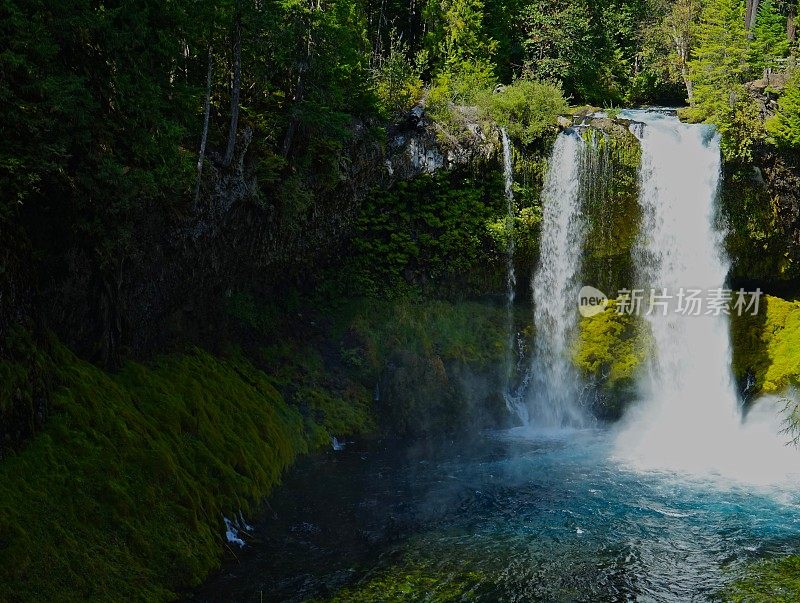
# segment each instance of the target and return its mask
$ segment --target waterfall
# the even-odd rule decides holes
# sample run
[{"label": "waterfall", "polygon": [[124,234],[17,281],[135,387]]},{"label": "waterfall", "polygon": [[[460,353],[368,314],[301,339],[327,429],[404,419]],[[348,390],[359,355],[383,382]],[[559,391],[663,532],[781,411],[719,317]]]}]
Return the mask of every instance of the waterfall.
[{"label": "waterfall", "polygon": [[577,387],[578,379],[571,357],[571,344],[577,320],[577,277],[580,270],[584,231],[581,209],[581,159],[584,143],[574,131],[565,131],[558,136],[552,152],[542,194],[542,217],[539,259],[532,281],[532,292],[535,336],[534,347],[527,383],[526,399],[530,415],[530,423],[538,427],[564,427],[583,424],[583,415],[577,403],[579,392]]},{"label": "waterfall", "polygon": [[[774,430],[768,446],[760,436],[742,426],[741,415],[730,368],[731,353],[727,317],[723,312],[708,314],[708,300],[715,290],[724,289],[729,263],[723,249],[722,233],[718,230],[716,205],[721,169],[719,137],[711,126],[681,124],[677,118],[660,113],[633,111],[624,115],[646,123],[638,133],[641,143],[640,200],[644,217],[633,257],[638,268],[638,287],[646,290],[641,312],[651,329],[654,353],[638,381],[642,402],[630,413],[618,440],[618,454],[642,469],[664,469],[741,476],[747,469],[764,470],[753,465],[755,457],[763,461],[766,450],[774,450],[779,457],[787,455]],[[679,312],[680,290],[702,290],[703,307],[699,316]],[[647,314],[652,287],[662,303]]]},{"label": "waterfall", "polygon": [[516,275],[514,263],[515,243],[514,231],[515,209],[513,187],[513,173],[512,150],[506,129],[501,127],[501,136],[503,149],[505,194],[507,209],[505,232],[507,239],[506,315],[507,345],[506,350],[503,395],[508,410],[519,418],[525,424],[529,420],[527,408],[512,391],[512,381],[515,373],[516,343],[516,333],[514,317],[514,306],[516,291]]}]

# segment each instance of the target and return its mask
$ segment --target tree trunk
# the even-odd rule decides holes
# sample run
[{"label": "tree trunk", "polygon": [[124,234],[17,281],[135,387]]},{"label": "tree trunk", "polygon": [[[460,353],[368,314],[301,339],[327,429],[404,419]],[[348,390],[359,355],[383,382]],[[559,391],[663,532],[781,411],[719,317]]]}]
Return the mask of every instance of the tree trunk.
[{"label": "tree trunk", "polygon": [[195,205],[199,200],[202,172],[205,156],[210,117],[210,101],[212,78],[212,47],[209,43],[208,49],[206,93],[204,104],[204,120],[197,165],[197,177],[194,198]]},{"label": "tree trunk", "polygon": [[[312,28],[311,21],[308,22],[307,30],[305,60],[298,65],[298,74],[295,89],[292,100],[295,106],[302,102],[304,95],[304,73],[309,68],[311,63],[313,42],[312,37]],[[288,158],[292,147],[296,130],[299,125],[299,120],[294,110],[291,115],[282,147],[282,154],[284,158]],[[310,0],[309,4],[312,12],[315,8],[314,0]],[[318,2],[315,9],[320,10]]]},{"label": "tree trunk", "polygon": [[[760,0],[747,0],[746,9],[745,22],[745,26],[748,31],[752,30],[752,29],[755,24],[756,19]],[[753,36],[750,34],[751,38]]]},{"label": "tree trunk", "polygon": [[790,2],[787,11],[787,40],[792,44],[796,39],[796,24],[795,20],[797,16],[797,6],[795,2]]},{"label": "tree trunk", "polygon": [[233,35],[233,78],[231,94],[231,118],[226,151],[223,160],[223,166],[228,167],[231,163],[234,154],[238,124],[241,82],[241,6],[237,3],[236,14],[234,20]]},{"label": "tree trunk", "polygon": [[690,104],[693,99],[693,85],[691,80],[688,74],[687,66],[683,65],[681,71],[682,78],[687,91],[687,99]]}]

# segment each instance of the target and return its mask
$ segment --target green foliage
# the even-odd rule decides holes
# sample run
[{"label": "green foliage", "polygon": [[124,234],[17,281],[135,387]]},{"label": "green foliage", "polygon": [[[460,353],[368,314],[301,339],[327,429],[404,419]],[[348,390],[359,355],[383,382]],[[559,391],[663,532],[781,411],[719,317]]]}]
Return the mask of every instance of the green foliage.
[{"label": "green foliage", "polygon": [[532,0],[520,3],[516,19],[519,41],[523,56],[523,73],[537,79],[561,81],[566,92],[584,101],[597,103],[620,102],[632,96],[634,83],[641,72],[639,53],[641,27],[652,11],[651,2],[607,0],[588,2],[584,0],[560,0],[553,2]]},{"label": "green foliage", "polygon": [[759,72],[766,68],[778,67],[774,59],[785,58],[789,52],[789,42],[786,35],[786,17],[780,14],[777,4],[774,0],[760,0],[756,21],[752,31],[752,38],[750,48],[750,64],[755,72]]},{"label": "green foliage", "polygon": [[791,556],[778,560],[770,560],[754,563],[748,569],[748,575],[724,590],[722,596],[725,600],[734,603],[792,603],[800,599],[800,556]]},{"label": "green foliage", "polygon": [[392,190],[374,192],[366,201],[357,218],[346,270],[340,277],[362,295],[382,295],[400,292],[411,287],[422,287],[432,284],[478,277],[481,267],[501,260],[500,251],[495,249],[487,226],[488,220],[505,212],[501,182],[495,179],[464,178],[453,174],[440,173],[397,183]]},{"label": "green foliage", "polygon": [[460,74],[464,69],[464,65],[469,65],[468,69],[478,72],[488,71],[492,68],[490,62],[498,43],[486,35],[483,30],[484,10],[483,0],[433,0],[425,4],[425,19],[430,24],[426,44],[432,58],[442,71]]},{"label": "green foliage", "polygon": [[734,312],[731,321],[731,335],[733,351],[733,365],[734,373],[739,380],[744,381],[748,374],[754,376],[753,392],[778,393],[782,391],[791,383],[800,379],[800,302],[786,301],[776,297],[764,296],[761,300],[761,306],[756,316],[747,315],[739,316]]},{"label": "green foliage", "polygon": [[384,57],[380,57],[379,63],[373,70],[373,77],[382,115],[390,119],[408,110],[421,98],[423,85],[421,78],[421,68],[419,64],[411,59],[408,46],[393,32],[389,40],[388,54]]},{"label": "green foliage", "polygon": [[430,25],[426,36],[425,47],[435,69],[427,99],[428,107],[434,115],[446,114],[451,104],[463,105],[472,103],[476,92],[493,87],[495,83],[494,67],[492,59],[497,43],[485,34],[483,29],[484,7],[482,0],[431,0],[425,4],[424,17]]},{"label": "green foliage", "polygon": [[596,97],[591,94],[585,94],[586,90],[595,84],[587,78],[585,73],[593,63],[598,70],[605,70],[606,66],[602,65],[597,52],[601,46],[598,42],[599,35],[592,27],[592,15],[588,5],[584,2],[561,0],[557,2],[536,1],[523,4],[520,13],[520,21],[524,32],[522,42],[525,53],[525,71],[533,77],[540,79],[557,79],[563,82],[567,90],[577,92],[588,100]]},{"label": "green foliage", "polygon": [[774,115],[768,119],[765,126],[767,134],[772,142],[780,147],[789,148],[800,148],[800,70],[797,70],[787,83],[778,101],[778,109]]},{"label": "green foliage", "polygon": [[431,114],[437,121],[444,122],[452,121],[450,115],[454,105],[468,105],[473,104],[477,95],[488,89],[492,89],[496,82],[491,65],[483,61],[465,61],[457,66],[438,72],[434,78],[429,89],[426,104]]},{"label": "green foliage", "polygon": [[604,386],[612,390],[623,390],[632,387],[637,371],[648,356],[650,345],[646,326],[638,317],[617,313],[615,300],[610,300],[604,311],[592,317],[581,318],[579,333],[573,356],[574,362],[584,375],[599,378]]},{"label": "green foliage", "polygon": [[744,4],[738,0],[710,0],[703,5],[700,25],[697,31],[697,43],[689,67],[694,93],[690,115],[686,114],[690,121],[704,121],[716,124],[722,135],[722,150],[726,159],[750,159],[752,145],[762,137],[762,125],[756,103],[749,97],[742,84],[752,72],[748,60],[750,50],[744,22]]},{"label": "green foliage", "polygon": [[523,79],[506,86],[497,93],[486,91],[477,96],[477,103],[495,122],[505,127],[511,137],[526,145],[542,138],[545,133],[556,124],[557,115],[568,112],[568,106],[559,85]]},{"label": "green foliage", "polygon": [[639,33],[640,47],[637,58],[643,66],[634,80],[633,100],[653,94],[653,90],[663,89],[675,101],[684,102],[691,93],[688,63],[696,42],[696,37],[702,4],[699,0],[653,0],[650,4],[651,11],[650,18],[645,20]]}]

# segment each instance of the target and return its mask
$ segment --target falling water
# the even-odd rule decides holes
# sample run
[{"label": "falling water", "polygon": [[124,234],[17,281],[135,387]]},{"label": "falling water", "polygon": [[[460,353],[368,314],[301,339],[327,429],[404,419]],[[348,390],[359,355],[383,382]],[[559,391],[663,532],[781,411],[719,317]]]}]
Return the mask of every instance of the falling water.
[{"label": "falling water", "polygon": [[574,131],[566,131],[559,135],[553,149],[542,193],[543,218],[541,228],[540,257],[532,282],[532,292],[534,309],[535,341],[527,399],[531,423],[538,427],[556,427],[576,426],[583,423],[583,415],[578,406],[577,375],[571,359],[570,349],[577,318],[577,276],[580,269],[584,228],[581,212],[581,155],[584,145],[582,140]]},{"label": "falling water", "polygon": [[506,317],[507,342],[505,374],[503,394],[508,410],[519,418],[525,424],[529,420],[527,408],[512,391],[512,382],[515,370],[515,354],[516,333],[514,317],[514,306],[516,291],[516,275],[514,263],[515,243],[514,230],[515,208],[514,203],[512,150],[506,129],[502,127],[501,132],[503,150],[505,194],[507,205],[507,212],[505,230],[507,241]]},{"label": "falling water", "polygon": [[[642,313],[650,306],[650,289],[654,287],[664,305],[654,306],[646,318],[652,333],[654,354],[638,383],[643,401],[632,413],[618,441],[619,454],[640,468],[677,470],[693,473],[720,473],[739,477],[752,466],[755,458],[763,460],[768,449],[783,457],[787,453],[773,429],[770,443],[763,442],[763,429],[746,429],[741,423],[739,406],[730,369],[731,352],[726,314],[707,313],[709,295],[724,287],[729,264],[722,247],[722,234],[717,228],[716,204],[721,168],[719,137],[711,126],[683,125],[674,117],[658,113],[637,111],[624,115],[646,123],[640,134],[641,145],[640,194],[643,216],[640,235],[634,252],[641,287],[647,290]],[[678,311],[679,290],[701,290],[704,306],[700,315],[687,315]]]}]

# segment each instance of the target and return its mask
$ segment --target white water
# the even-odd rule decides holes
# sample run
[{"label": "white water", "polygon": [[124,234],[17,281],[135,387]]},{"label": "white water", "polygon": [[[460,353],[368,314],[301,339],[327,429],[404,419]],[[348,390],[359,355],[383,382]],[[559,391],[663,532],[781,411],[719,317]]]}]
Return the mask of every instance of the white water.
[{"label": "white water", "polygon": [[555,428],[579,426],[585,421],[578,404],[578,377],[571,358],[571,345],[577,319],[577,276],[580,270],[584,231],[581,210],[581,184],[580,171],[583,142],[577,134],[568,130],[558,136],[552,152],[542,194],[543,215],[542,219],[539,262],[532,281],[532,293],[534,312],[535,344],[530,371],[526,399],[530,415],[530,423],[536,427]]},{"label": "white water", "polygon": [[[782,444],[776,407],[762,408],[743,424],[730,368],[731,354],[727,315],[696,315],[676,314],[674,297],[665,315],[660,307],[646,317],[652,332],[655,355],[638,383],[643,401],[629,414],[617,441],[617,456],[637,469],[678,471],[695,475],[712,474],[749,482],[774,482],[800,468],[800,460],[795,452]],[[706,290],[724,288],[729,264],[722,250],[722,234],[716,229],[716,203],[721,167],[719,137],[709,126],[682,125],[676,118],[658,113],[634,111],[623,115],[647,123],[641,132],[642,162],[640,177],[643,223],[635,254],[641,288],[665,289],[673,296],[681,289],[702,289],[706,300]]]},{"label": "white water", "polygon": [[516,343],[516,333],[514,317],[514,306],[517,280],[514,263],[515,245],[514,231],[515,209],[513,186],[513,172],[512,151],[506,128],[501,128],[501,136],[503,149],[505,194],[507,205],[507,212],[505,229],[507,238],[506,320],[507,341],[505,374],[503,394],[508,410],[519,418],[523,423],[527,423],[529,419],[527,408],[522,402],[520,398],[512,392],[512,381],[515,373]]}]

